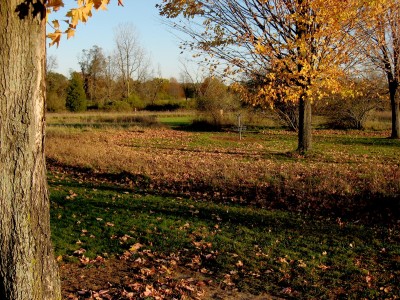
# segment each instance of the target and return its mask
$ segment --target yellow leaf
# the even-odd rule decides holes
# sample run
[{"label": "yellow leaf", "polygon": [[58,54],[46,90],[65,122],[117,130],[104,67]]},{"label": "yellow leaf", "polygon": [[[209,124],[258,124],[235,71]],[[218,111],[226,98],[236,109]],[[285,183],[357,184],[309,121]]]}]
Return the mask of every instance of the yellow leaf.
[{"label": "yellow leaf", "polygon": [[51,45],[57,44],[57,48],[59,45],[62,33],[60,30],[57,30],[53,33],[51,33],[46,36],[51,39],[51,41],[49,45],[49,46],[53,46]]},{"label": "yellow leaf", "polygon": [[80,19],[80,10],[78,9],[72,9],[65,15],[71,19],[70,24],[72,26],[75,28],[78,23]]},{"label": "yellow leaf", "polygon": [[68,39],[74,36],[75,34],[75,29],[71,28],[69,28],[64,32],[67,33],[67,39]]},{"label": "yellow leaf", "polygon": [[256,52],[259,53],[265,53],[266,51],[266,49],[264,45],[263,46],[260,42],[256,42],[258,43],[255,45]]},{"label": "yellow leaf", "polygon": [[137,252],[142,246],[143,248],[143,245],[139,243],[135,243],[137,244],[132,245],[129,250],[129,251],[133,252]]}]

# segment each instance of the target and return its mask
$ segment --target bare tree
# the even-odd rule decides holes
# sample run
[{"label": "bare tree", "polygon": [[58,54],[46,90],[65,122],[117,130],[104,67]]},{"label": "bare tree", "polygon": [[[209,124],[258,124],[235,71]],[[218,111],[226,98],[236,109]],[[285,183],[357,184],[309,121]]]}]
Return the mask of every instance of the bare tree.
[{"label": "bare tree", "polygon": [[149,60],[145,50],[141,47],[138,35],[133,24],[128,23],[124,23],[115,28],[114,39],[116,48],[115,49],[115,60],[125,87],[125,97],[129,97],[132,91],[132,85],[131,80],[135,80],[140,81],[146,78],[149,65]]},{"label": "bare tree", "polygon": [[188,101],[188,98],[194,98],[195,96],[200,94],[199,88],[201,83],[203,82],[206,77],[211,77],[212,76],[209,72],[207,76],[204,75],[204,70],[202,66],[196,62],[194,62],[187,58],[183,58],[179,60],[180,64],[180,80],[184,90],[186,101]]},{"label": "bare tree", "polygon": [[57,57],[53,55],[47,55],[46,58],[46,71],[47,73],[52,72],[58,67]]},{"label": "bare tree", "polygon": [[107,55],[105,58],[106,65],[105,68],[105,75],[104,73],[105,79],[106,91],[106,95],[109,101],[111,99],[113,90],[114,82],[116,77],[117,71],[115,60],[115,57],[111,55]]}]

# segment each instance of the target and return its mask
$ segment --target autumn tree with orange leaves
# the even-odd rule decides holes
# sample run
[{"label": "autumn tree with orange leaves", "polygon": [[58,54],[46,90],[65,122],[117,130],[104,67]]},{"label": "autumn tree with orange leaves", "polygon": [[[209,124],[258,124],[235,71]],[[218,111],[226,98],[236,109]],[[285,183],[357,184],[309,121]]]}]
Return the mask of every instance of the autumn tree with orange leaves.
[{"label": "autumn tree with orange leaves", "polygon": [[[46,20],[49,12],[56,11],[64,4],[62,0],[50,0],[46,1],[36,0],[25,1],[21,0],[2,0],[0,6],[0,189],[0,299],[13,300],[26,300],[61,299],[60,282],[50,239],[50,225],[49,202],[46,181],[46,173],[44,151],[45,124],[44,120],[46,88],[45,84],[46,60]],[[52,44],[59,42],[62,35],[72,36],[79,22],[85,22],[91,15],[91,10],[105,8],[110,0],[78,0],[75,8],[68,13],[69,20],[66,29],[62,31],[58,21],[53,21],[55,32],[49,34]]]},{"label": "autumn tree with orange leaves", "polygon": [[345,74],[345,68],[354,58],[354,40],[348,37],[357,20],[357,13],[361,6],[367,4],[357,0],[339,1],[311,0],[271,0],[267,1],[247,0],[186,0],[164,0],[159,7],[161,14],[169,18],[177,18],[181,16],[188,21],[182,23],[182,19],[174,24],[175,28],[186,33],[192,38],[184,45],[193,50],[197,50],[210,55],[210,64],[227,64],[224,70],[226,74],[243,74],[259,83],[260,89],[251,98],[244,85],[236,85],[246,100],[255,105],[273,105],[277,101],[292,102],[298,105],[299,113],[298,152],[303,153],[311,149],[311,104],[328,94],[341,92],[340,79]]}]

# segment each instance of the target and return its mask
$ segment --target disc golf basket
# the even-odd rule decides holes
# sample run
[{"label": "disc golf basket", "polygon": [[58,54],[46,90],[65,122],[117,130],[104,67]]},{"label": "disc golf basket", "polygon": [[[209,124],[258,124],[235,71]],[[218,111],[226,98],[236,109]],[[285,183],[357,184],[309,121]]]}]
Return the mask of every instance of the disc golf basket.
[{"label": "disc golf basket", "polygon": [[236,125],[235,129],[239,134],[239,138],[241,141],[242,137],[242,134],[245,130],[246,132],[247,127],[246,126],[242,124],[241,115],[241,113],[240,113],[238,114],[237,115],[237,127]]}]

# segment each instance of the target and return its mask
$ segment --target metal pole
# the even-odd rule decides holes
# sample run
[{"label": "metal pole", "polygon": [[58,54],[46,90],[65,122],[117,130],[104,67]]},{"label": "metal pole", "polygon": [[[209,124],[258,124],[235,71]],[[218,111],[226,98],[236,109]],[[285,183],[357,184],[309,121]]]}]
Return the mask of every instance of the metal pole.
[{"label": "metal pole", "polygon": [[241,119],[241,115],[239,112],[238,117],[238,127],[240,141],[242,138],[242,132]]}]

